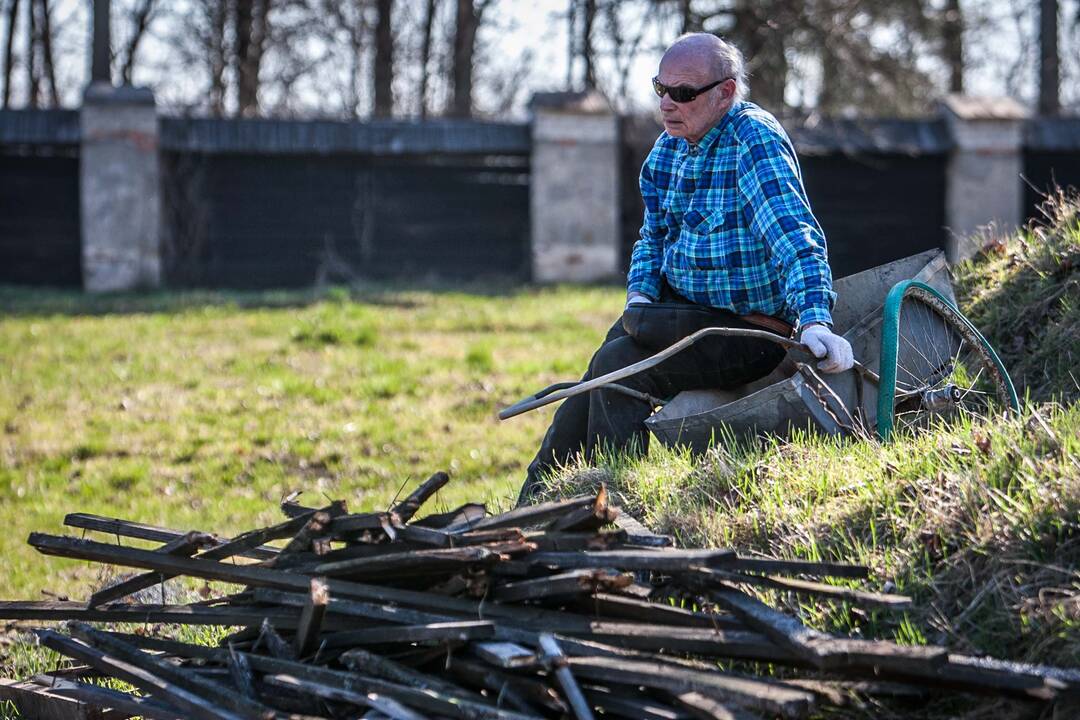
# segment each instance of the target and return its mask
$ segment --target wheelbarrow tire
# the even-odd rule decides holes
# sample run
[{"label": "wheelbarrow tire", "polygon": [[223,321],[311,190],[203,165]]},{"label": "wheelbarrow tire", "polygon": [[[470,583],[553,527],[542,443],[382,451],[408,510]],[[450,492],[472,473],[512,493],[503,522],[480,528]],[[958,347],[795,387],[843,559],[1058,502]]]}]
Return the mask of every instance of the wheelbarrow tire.
[{"label": "wheelbarrow tire", "polygon": [[964,416],[989,416],[997,413],[1018,411],[1019,403],[1012,381],[994,349],[962,313],[940,293],[922,282],[907,279],[895,285],[887,296],[884,308],[877,417],[877,432],[884,441],[897,431],[926,429],[938,422]]}]

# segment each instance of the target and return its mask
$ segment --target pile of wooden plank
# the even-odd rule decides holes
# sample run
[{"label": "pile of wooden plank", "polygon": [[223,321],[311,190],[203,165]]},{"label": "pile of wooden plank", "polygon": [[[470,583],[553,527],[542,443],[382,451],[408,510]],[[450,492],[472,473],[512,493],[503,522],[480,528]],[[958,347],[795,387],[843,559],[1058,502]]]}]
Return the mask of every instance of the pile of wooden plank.
[{"label": "pile of wooden plank", "polygon": [[[312,509],[289,497],[282,505],[285,521],[224,540],[204,532],[186,532],[80,513],[68,515],[66,525],[107,535],[102,539],[33,533],[28,542],[41,553],[142,570],[93,594],[88,601],[0,602],[0,620],[68,621],[65,630],[35,629],[40,643],[70,659],[54,672],[28,680],[0,682],[0,699],[13,698],[28,716],[84,717],[217,718],[323,717],[496,719],[613,717],[634,719],[804,717],[823,706],[856,703],[875,696],[923,697],[936,688],[1008,694],[1048,702],[1080,691],[1080,671],[951,654],[945,648],[838,637],[807,628],[798,619],[759,600],[757,587],[889,611],[909,607],[909,598],[820,582],[822,578],[866,578],[866,567],[744,556],[731,550],[679,549],[612,507],[605,492],[490,515],[477,503],[420,517],[419,510],[449,479],[439,472],[386,512],[349,513],[343,501]],[[168,638],[170,624],[229,626],[236,629],[215,648]],[[165,581],[180,577],[202,579],[209,596],[186,604],[167,603]],[[138,690],[129,694],[101,685],[100,677],[122,679]],[[139,623],[137,633],[100,629],[98,623]]]}]

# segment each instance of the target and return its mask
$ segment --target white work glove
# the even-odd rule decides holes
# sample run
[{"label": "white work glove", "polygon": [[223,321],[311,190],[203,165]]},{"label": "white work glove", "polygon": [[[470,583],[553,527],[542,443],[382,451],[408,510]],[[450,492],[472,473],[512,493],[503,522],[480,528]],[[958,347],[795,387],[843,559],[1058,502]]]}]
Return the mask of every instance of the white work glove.
[{"label": "white work glove", "polygon": [[815,323],[804,328],[801,333],[801,340],[815,357],[823,359],[818,364],[818,369],[827,373],[838,373],[852,368],[854,359],[851,346],[844,338],[833,333],[827,326]]},{"label": "white work glove", "polygon": [[654,302],[650,298],[645,295],[638,292],[633,292],[629,294],[626,304],[626,308],[634,304],[646,304]]}]

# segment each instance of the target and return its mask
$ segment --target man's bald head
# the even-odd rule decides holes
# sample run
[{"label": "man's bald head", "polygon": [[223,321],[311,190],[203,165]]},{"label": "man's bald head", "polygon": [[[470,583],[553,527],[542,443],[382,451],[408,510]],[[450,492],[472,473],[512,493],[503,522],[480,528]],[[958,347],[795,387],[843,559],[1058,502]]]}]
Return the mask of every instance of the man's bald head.
[{"label": "man's bald head", "polygon": [[683,66],[699,69],[703,78],[709,78],[708,82],[728,77],[733,78],[736,83],[735,100],[740,100],[745,95],[746,87],[745,65],[743,55],[737,48],[711,33],[689,33],[681,36],[667,49],[661,61],[661,67],[670,62],[676,62]]}]

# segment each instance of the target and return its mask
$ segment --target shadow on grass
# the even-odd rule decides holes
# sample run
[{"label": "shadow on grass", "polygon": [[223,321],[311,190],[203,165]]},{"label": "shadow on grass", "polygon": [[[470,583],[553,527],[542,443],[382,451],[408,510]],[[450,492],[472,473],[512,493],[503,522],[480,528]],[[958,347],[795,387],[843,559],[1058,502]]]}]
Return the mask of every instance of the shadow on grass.
[{"label": "shadow on grass", "polygon": [[0,284],[0,315],[28,317],[50,315],[78,316],[181,313],[211,308],[300,308],[323,302],[355,302],[386,307],[409,308],[422,304],[413,296],[417,293],[438,295],[461,294],[495,298],[510,298],[539,291],[542,286],[503,278],[479,278],[466,281],[432,280],[428,279],[367,282],[350,286],[335,285],[256,290],[192,289],[183,288],[151,291],[90,294],[75,289],[28,287]]}]

